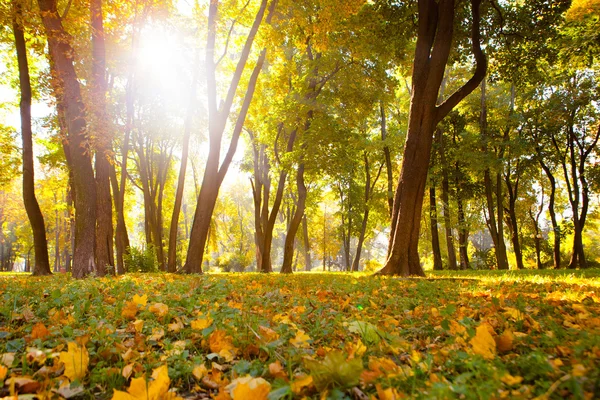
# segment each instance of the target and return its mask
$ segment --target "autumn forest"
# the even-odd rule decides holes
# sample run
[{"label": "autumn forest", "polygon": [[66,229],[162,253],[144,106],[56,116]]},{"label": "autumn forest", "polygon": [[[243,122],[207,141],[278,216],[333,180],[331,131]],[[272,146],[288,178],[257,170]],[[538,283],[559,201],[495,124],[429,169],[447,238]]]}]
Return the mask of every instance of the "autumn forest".
[{"label": "autumn forest", "polygon": [[600,0],[410,0],[202,0],[4,0],[0,7],[0,397],[21,394],[37,398],[188,399],[280,399],[289,398],[375,399],[426,398],[592,398],[599,395],[600,323],[600,169],[598,147],[600,130]]}]

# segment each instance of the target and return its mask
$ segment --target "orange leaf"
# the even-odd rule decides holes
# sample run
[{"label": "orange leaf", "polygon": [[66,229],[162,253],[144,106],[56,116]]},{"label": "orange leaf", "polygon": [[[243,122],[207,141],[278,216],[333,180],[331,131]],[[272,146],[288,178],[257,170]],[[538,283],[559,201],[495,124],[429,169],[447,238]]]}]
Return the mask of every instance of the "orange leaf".
[{"label": "orange leaf", "polygon": [[43,339],[51,334],[50,333],[49,331],[43,323],[39,322],[32,328],[31,337],[33,339]]},{"label": "orange leaf", "polygon": [[254,378],[251,376],[245,376],[234,380],[231,384],[227,386],[231,393],[234,400],[266,400],[272,386],[267,381],[262,378]]},{"label": "orange leaf", "polygon": [[275,331],[274,330],[267,327],[261,325],[258,329],[263,340],[267,343],[273,342],[279,338],[279,334]]},{"label": "orange leaf", "polygon": [[269,374],[275,378],[281,378],[287,381],[289,379],[288,378],[287,374],[279,360],[276,361],[276,362],[269,364]]},{"label": "orange leaf", "polygon": [[496,338],[496,343],[498,351],[503,352],[511,351],[513,349],[514,341],[514,337],[513,332],[507,329],[501,335]]},{"label": "orange leaf", "polygon": [[132,301],[127,301],[121,312],[121,316],[124,318],[131,319],[135,319],[135,317],[138,311],[138,307],[136,303]]},{"label": "orange leaf", "polygon": [[163,318],[168,312],[169,308],[166,304],[160,303],[155,303],[149,307],[149,311],[153,313],[159,318]]}]

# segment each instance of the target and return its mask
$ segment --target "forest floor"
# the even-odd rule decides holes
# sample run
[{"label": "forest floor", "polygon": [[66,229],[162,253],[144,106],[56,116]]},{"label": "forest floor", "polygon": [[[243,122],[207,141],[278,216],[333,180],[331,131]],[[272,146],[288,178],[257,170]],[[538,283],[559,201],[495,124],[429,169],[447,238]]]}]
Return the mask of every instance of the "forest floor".
[{"label": "forest floor", "polygon": [[165,399],[307,399],[492,398],[600,398],[600,269],[580,271],[492,271],[440,272],[423,279],[402,279],[343,274],[298,273],[292,276],[257,274],[221,274],[197,276],[135,274],[113,278],[74,280],[63,274],[42,278],[8,275],[0,276],[0,398],[19,393],[19,399],[80,398],[161,400]]}]

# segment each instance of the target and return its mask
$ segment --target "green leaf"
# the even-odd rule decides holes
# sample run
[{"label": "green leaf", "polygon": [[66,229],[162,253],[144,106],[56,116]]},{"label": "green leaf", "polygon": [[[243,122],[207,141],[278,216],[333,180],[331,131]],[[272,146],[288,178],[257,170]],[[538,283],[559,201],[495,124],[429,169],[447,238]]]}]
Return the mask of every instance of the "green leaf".
[{"label": "green leaf", "polygon": [[310,371],[312,377],[316,388],[320,391],[330,388],[337,387],[351,387],[357,385],[363,369],[362,359],[357,359],[347,360],[344,354],[338,351],[334,351],[327,354],[322,361],[306,359],[305,364]]}]

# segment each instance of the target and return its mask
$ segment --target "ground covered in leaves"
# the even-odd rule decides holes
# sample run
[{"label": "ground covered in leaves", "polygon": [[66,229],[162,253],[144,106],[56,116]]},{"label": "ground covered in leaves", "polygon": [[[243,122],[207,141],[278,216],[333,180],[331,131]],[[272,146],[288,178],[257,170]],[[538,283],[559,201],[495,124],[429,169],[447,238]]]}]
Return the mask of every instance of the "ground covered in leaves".
[{"label": "ground covered in leaves", "polygon": [[74,280],[60,274],[46,279],[0,274],[0,398],[19,395],[19,399],[82,398],[118,399],[289,399],[510,398],[600,398],[600,270],[583,271],[442,273],[419,280],[333,274],[258,275],[254,274],[187,276],[163,275],[128,275],[117,278]]}]

